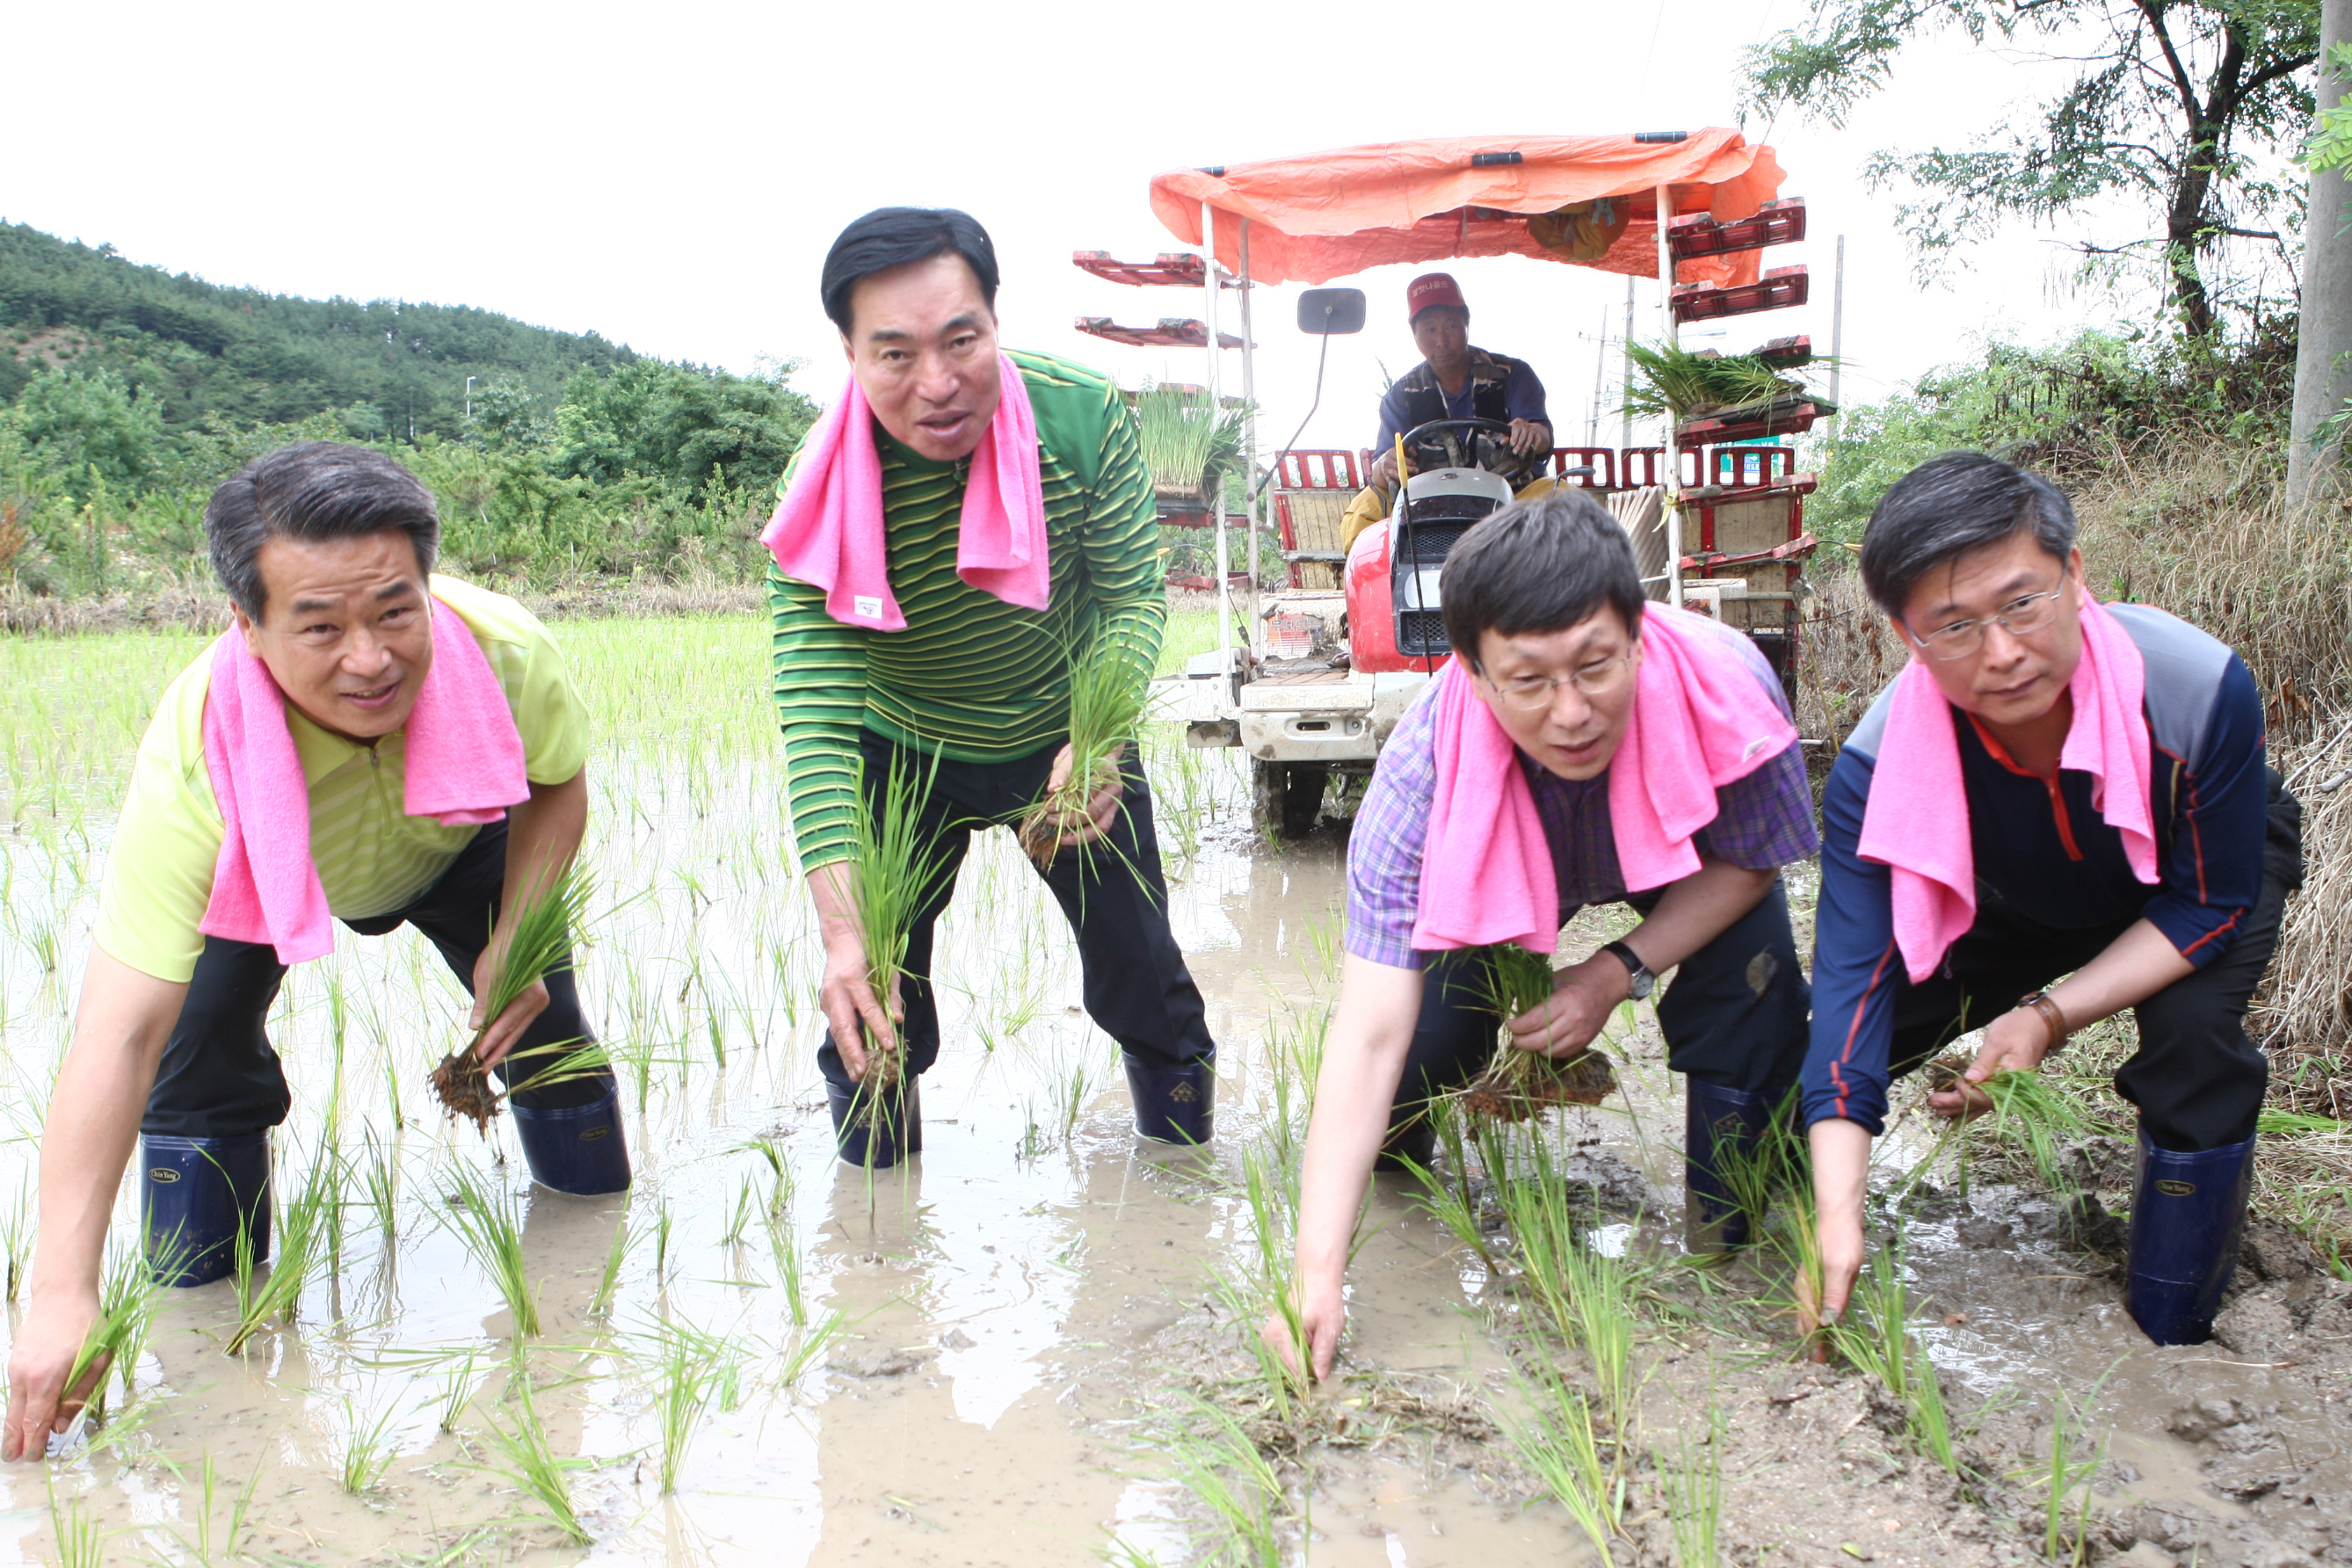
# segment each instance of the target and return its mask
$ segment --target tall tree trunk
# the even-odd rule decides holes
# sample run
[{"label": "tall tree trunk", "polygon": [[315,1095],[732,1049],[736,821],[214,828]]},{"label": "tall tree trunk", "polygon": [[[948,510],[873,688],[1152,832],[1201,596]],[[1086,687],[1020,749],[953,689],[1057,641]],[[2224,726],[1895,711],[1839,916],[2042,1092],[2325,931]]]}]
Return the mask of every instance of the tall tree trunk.
[{"label": "tall tree trunk", "polygon": [[[2287,503],[2297,507],[2342,481],[2346,466],[2342,443],[2316,454],[2310,449],[2313,434],[2352,394],[2352,365],[2344,361],[2352,352],[2352,233],[2344,232],[2352,216],[2352,182],[2338,169],[2312,175],[2305,230],[2305,255],[2301,282],[2299,331],[2286,484]],[[2347,100],[2347,84],[2333,72],[2332,49],[2352,42],[2352,0],[2323,0],[2321,17],[2321,79],[2315,101],[2322,112]]]}]

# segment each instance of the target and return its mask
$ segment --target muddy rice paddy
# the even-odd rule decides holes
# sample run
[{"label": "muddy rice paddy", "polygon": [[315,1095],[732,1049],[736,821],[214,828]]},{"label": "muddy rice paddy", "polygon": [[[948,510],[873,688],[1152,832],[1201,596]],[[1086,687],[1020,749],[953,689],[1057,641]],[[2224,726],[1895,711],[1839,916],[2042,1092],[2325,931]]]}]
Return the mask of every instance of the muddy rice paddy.
[{"label": "muddy rice paddy", "polygon": [[[425,1074],[460,1040],[461,994],[419,939],[354,940],[290,975],[272,1028],[297,1097],[276,1146],[278,1193],[319,1194],[319,1240],[295,1309],[227,1355],[240,1310],[233,1281],[169,1295],[107,1405],[49,1464],[0,1473],[0,1560],[11,1562],[992,1563],[2352,1563],[2352,1290],[2281,1226],[2257,1225],[2216,1344],[2155,1351],[2122,1312],[2117,1226],[2130,1180],[2122,1145],[2084,1144],[2063,1195],[1989,1151],[1938,1142],[1916,1113],[1887,1143],[1879,1186],[1904,1329],[1879,1335],[1880,1371],[1805,1362],[1788,1310],[1790,1247],[1699,1268],[1679,1249],[1679,1103],[1646,1008],[1612,1028],[1622,1092],[1444,1161],[1442,1191],[1384,1176],[1367,1212],[1341,1380],[1308,1394],[1269,1373],[1251,1346],[1287,1258],[1288,1187],[1338,966],[1341,830],[1277,847],[1249,832],[1246,776],[1233,755],[1150,747],[1176,922],[1222,1044],[1218,1142],[1203,1154],[1138,1148],[1114,1048],[1083,1016],[1067,933],[1008,832],[976,846],[940,942],[946,1046],[924,1089],[926,1152],[908,1169],[866,1176],[836,1164],[814,1057],[819,950],[792,863],[754,620],[572,623],[559,629],[600,721],[590,855],[603,911],[582,963],[583,994],[618,1063],[638,1184],[625,1198],[587,1201],[532,1191],[503,1122],[486,1137],[434,1111]],[[5,927],[0,958],[0,1240],[16,1274],[29,1257],[37,1135],[67,1031],[119,790],[151,700],[199,639],[121,636],[5,646]],[[453,1216],[512,1216],[535,1334]],[[1565,1305],[1527,1265],[1541,1214],[1568,1237],[1586,1297]],[[136,1189],[126,1183],[114,1244],[135,1238]]]}]

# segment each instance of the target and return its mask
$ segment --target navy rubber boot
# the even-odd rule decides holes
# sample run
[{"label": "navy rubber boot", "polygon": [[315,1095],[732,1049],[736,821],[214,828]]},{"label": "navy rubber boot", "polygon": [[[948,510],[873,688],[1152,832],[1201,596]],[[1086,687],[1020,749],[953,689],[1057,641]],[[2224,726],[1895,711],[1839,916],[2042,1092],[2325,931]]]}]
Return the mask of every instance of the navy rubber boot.
[{"label": "navy rubber boot", "polygon": [[882,1169],[894,1167],[922,1150],[919,1078],[906,1078],[888,1090],[871,1092],[864,1083],[846,1087],[827,1083],[828,1102],[841,1162],[853,1167]]},{"label": "navy rubber boot", "polygon": [[1123,1059],[1135,1112],[1138,1136],[1160,1142],[1189,1147],[1205,1146],[1213,1137],[1215,1077],[1213,1060],[1204,1059],[1175,1066],[1151,1066],[1129,1054]]},{"label": "navy rubber boot", "polygon": [[236,1267],[237,1237],[241,1223],[251,1229],[251,1260],[257,1265],[269,1256],[272,1207],[268,1137],[266,1131],[232,1138],[201,1138],[144,1133],[142,1139],[142,1204],[145,1257],[155,1283],[171,1289],[201,1286],[231,1275]]},{"label": "navy rubber boot", "polygon": [[2210,1151],[2185,1153],[2158,1149],[2142,1133],[2140,1139],[2130,1227],[2127,1308],[2139,1327],[2158,1345],[2192,1345],[2208,1341],[2221,1296],[2231,1280],[2239,1251],[2252,1170],[2253,1139]]},{"label": "navy rubber boot", "polygon": [[1761,1092],[1741,1091],[1686,1078],[1685,1239],[1692,1252],[1709,1253],[1737,1249],[1750,1242],[1750,1216],[1738,1200],[1739,1184],[1729,1178],[1735,1164],[1743,1163],[1753,1170],[1769,1118],[1772,1100]]},{"label": "navy rubber boot", "polygon": [[585,1105],[555,1110],[535,1110],[509,1101],[518,1136],[534,1182],[557,1192],[576,1195],[602,1195],[624,1192],[631,1185],[632,1173],[619,1103],[618,1085],[614,1083],[601,1099]]}]

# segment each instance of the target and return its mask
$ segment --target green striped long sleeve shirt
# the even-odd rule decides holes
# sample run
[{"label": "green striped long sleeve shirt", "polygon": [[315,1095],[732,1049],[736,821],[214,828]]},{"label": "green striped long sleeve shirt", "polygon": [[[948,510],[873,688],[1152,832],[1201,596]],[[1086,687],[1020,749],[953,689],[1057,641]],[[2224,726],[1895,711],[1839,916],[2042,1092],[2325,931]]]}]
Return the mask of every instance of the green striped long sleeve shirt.
[{"label": "green striped long sleeve shirt", "polygon": [[[772,693],[785,747],[789,807],[803,872],[851,857],[861,730],[954,762],[1000,763],[1029,755],[1066,739],[1069,662],[1103,640],[1134,661],[1139,683],[1154,669],[1166,617],[1153,492],[1134,416],[1108,377],[1047,355],[1013,352],[1034,409],[1051,568],[1052,597],[1044,614],[1019,609],[962,582],[955,569],[966,464],[923,459],[876,426],[883,484],[889,581],[908,625],[893,634],[844,625],[826,614],[823,591],[770,570]],[[778,485],[780,493],[793,482],[797,459]]]}]

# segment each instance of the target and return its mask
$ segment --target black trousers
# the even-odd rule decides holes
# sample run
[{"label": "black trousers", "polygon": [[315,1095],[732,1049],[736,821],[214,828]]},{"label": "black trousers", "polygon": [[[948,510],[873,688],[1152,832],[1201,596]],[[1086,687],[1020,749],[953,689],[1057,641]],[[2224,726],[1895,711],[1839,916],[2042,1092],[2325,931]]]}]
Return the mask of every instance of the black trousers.
[{"label": "black trousers", "polygon": [[[143,1132],[205,1138],[239,1137],[278,1125],[292,1103],[279,1058],[266,1037],[265,1022],[286,973],[272,946],[207,937],[176,1024],[166,1043],[142,1127]],[[362,935],[386,935],[404,923],[413,924],[434,943],[470,994],[474,965],[487,942],[503,889],[508,828],[504,821],[484,826],[438,880],[405,910],[343,923]],[[525,1032],[515,1050],[594,1037],[582,1012],[572,971],[547,975],[550,1005]],[[609,1078],[598,1075],[517,1094],[515,1102],[529,1109],[560,1109],[591,1102],[603,1095]],[[441,1030],[457,1046],[462,1020],[403,1020],[422,1037]],[[520,1066],[525,1079],[547,1069],[551,1058],[533,1056]],[[420,1037],[413,1056],[422,1065],[430,1055]],[[512,1083],[507,1060],[494,1068],[502,1082]]]},{"label": "black trousers", "polygon": [[[1719,1087],[1778,1097],[1794,1082],[1805,1056],[1811,989],[1799,962],[1784,884],[1777,880],[1759,904],[1676,967],[1656,1006],[1671,1069]],[[1466,1082],[1483,1068],[1496,1047],[1500,1018],[1483,999],[1481,968],[1467,953],[1446,953],[1425,968],[1423,1001],[1396,1102],[1398,1120],[1408,1120],[1422,1102]],[[1657,902],[1662,889],[1623,900],[1645,917]]]},{"label": "black trousers", "polygon": [[[2158,1147],[2187,1153],[2224,1147],[2252,1137],[2267,1083],[2267,1060],[2244,1033],[2244,1016],[2250,997],[2272,959],[2286,895],[2303,882],[2300,805],[2272,773],[2262,896],[2227,951],[2211,963],[2147,998],[2135,1009],[2140,1047],[2116,1073],[2116,1092],[2138,1109],[2142,1129]],[[2001,910],[1980,910],[1976,924],[1952,946],[1943,965],[1922,984],[1898,984],[1890,1062],[1895,1076],[1915,1069],[1958,1036],[2011,1009],[2020,998],[2090,963],[2136,921],[2137,917],[2084,930],[2054,930]]]},{"label": "black trousers", "polygon": [[[1121,767],[1126,787],[1122,808],[1104,840],[1060,854],[1042,875],[1076,936],[1082,972],[1082,999],[1088,1016],[1128,1053],[1153,1066],[1174,1066],[1214,1058],[1202,1001],[1171,931],[1149,786],[1130,750]],[[974,831],[1014,821],[1043,795],[1057,745],[1006,763],[974,763],[923,757],[868,731],[861,732],[867,801],[878,814],[893,765],[930,783],[919,809],[920,828],[939,845],[940,864],[935,887],[919,906],[908,944],[902,990],[908,1071],[919,1075],[936,1060],[941,1034],[931,971],[935,921],[948,906]],[[826,1080],[845,1088],[852,1084],[829,1033],[818,1053]]]}]

